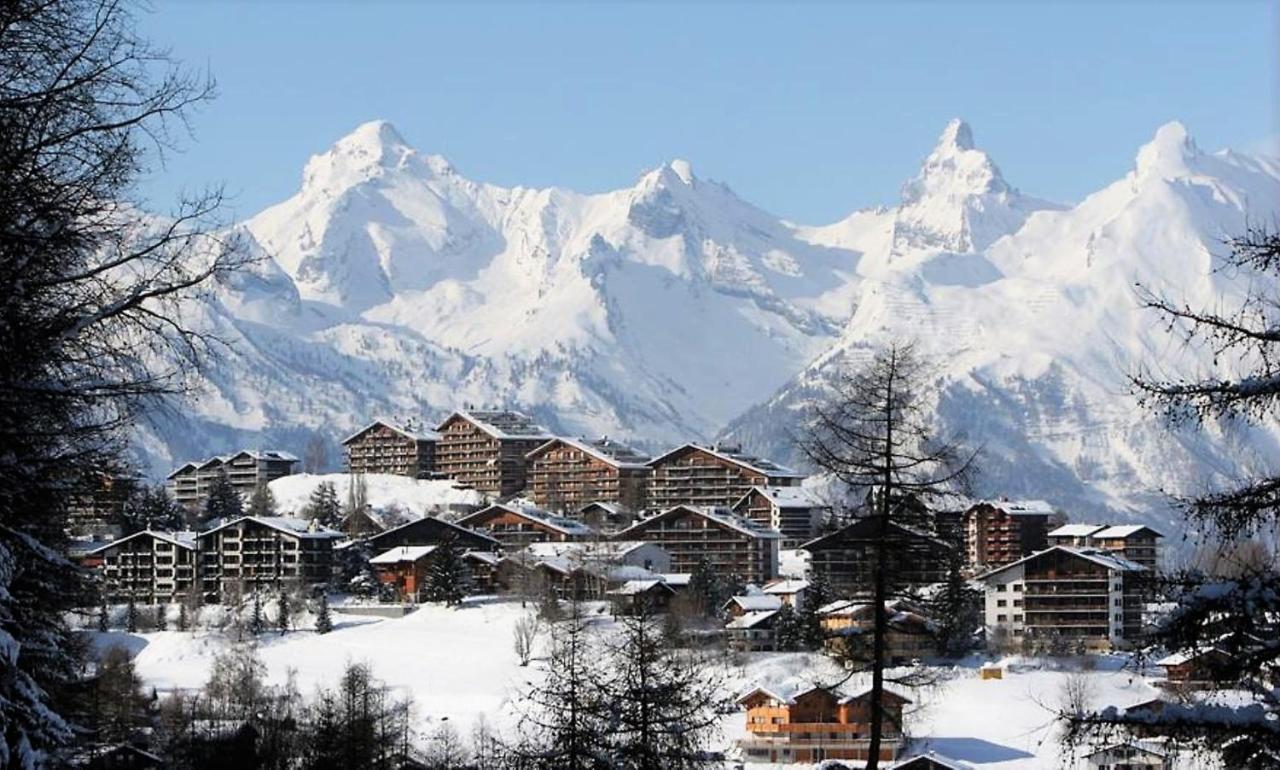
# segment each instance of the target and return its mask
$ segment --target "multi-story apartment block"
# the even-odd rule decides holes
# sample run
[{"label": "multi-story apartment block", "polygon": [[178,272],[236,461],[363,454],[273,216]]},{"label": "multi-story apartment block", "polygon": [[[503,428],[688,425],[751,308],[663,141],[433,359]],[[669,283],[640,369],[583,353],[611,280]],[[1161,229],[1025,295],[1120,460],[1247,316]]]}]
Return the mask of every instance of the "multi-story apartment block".
[{"label": "multi-story apartment block", "polygon": [[733,505],[734,512],[778,531],[783,535],[783,548],[791,548],[814,537],[830,507],[808,488],[797,486],[754,486]]},{"label": "multi-story apartment block", "polygon": [[744,453],[739,447],[724,445],[705,446],[689,443],[672,450],[650,461],[651,474],[647,506],[654,510],[665,510],[678,505],[731,507],[754,487],[785,487],[799,485],[805,475],[767,460]]},{"label": "multi-story apartment block", "polygon": [[168,485],[175,499],[189,508],[195,509],[203,505],[215,480],[224,473],[233,487],[247,495],[259,486],[281,477],[293,474],[299,459],[287,452],[272,450],[263,451],[243,450],[231,455],[217,456],[200,463],[188,462],[168,475]]},{"label": "multi-story apartment block", "polygon": [[196,535],[192,532],[174,532],[145,530],[120,539],[87,553],[100,563],[106,597],[114,602],[166,603],[180,600],[195,587],[196,573]]},{"label": "multi-story apartment block", "polygon": [[673,571],[679,573],[692,572],[703,559],[707,560],[711,569],[720,575],[735,576],[745,582],[762,584],[778,576],[779,533],[723,508],[678,505],[642,520],[616,534],[615,539],[645,541],[659,545],[671,554]]},{"label": "multi-story apartment block", "polygon": [[230,594],[255,590],[274,590],[282,584],[313,585],[326,583],[333,575],[333,544],[342,534],[299,519],[287,517],[260,517],[244,516],[200,533],[196,537],[199,582],[204,595],[219,599]]},{"label": "multi-story apartment block", "polygon": [[1015,643],[1047,645],[1056,639],[1070,644],[1082,644],[1091,649],[1109,649],[1123,646],[1140,633],[1146,567],[1102,549],[1054,546],[978,576],[985,585],[985,618],[989,639],[1000,634]]},{"label": "multi-story apartment block", "polygon": [[506,498],[524,489],[527,479],[527,455],[554,437],[524,414],[513,411],[458,411],[453,413],[435,429],[441,435],[436,447],[436,470],[485,494],[499,498]]},{"label": "multi-story apartment block", "polygon": [[511,502],[495,504],[459,519],[456,525],[474,530],[497,540],[505,551],[516,551],[532,543],[585,540],[597,537],[596,531],[579,521],[556,515],[532,505],[519,502]]},{"label": "multi-story apartment block", "polygon": [[[737,700],[746,710],[746,736],[738,741],[745,760],[751,763],[788,765],[817,763],[829,759],[858,761],[868,759],[871,718],[870,689],[847,695],[833,689],[797,682],[755,687]],[[891,762],[897,758],[903,747],[902,716],[903,708],[910,700],[886,688],[883,693],[881,725],[882,741],[879,752],[880,762]]]},{"label": "multi-story apartment block", "polygon": [[810,541],[800,547],[810,553],[810,576],[823,578],[837,595],[848,597],[871,596],[877,556],[876,549],[884,547],[893,567],[890,574],[891,588],[918,588],[945,581],[954,547],[938,538],[891,521],[884,523],[885,537],[880,537],[880,522],[874,517],[865,517],[857,520],[837,531]]},{"label": "multi-story apartment block", "polygon": [[1047,547],[1048,522],[1055,512],[1049,503],[1037,500],[1027,501],[996,500],[977,502],[963,513],[967,560],[973,566],[992,567],[1014,562],[1029,554]]},{"label": "multi-story apartment block", "polygon": [[349,473],[390,474],[406,476],[413,478],[430,478],[435,470],[435,451],[440,435],[434,432],[411,430],[383,420],[376,420],[342,441],[347,456],[346,466]]},{"label": "multi-story apartment block", "polygon": [[[144,480],[134,474],[100,472],[91,474],[76,485],[68,501],[67,514],[67,525],[72,532],[85,534],[102,533],[107,527],[117,527],[125,512],[126,505],[130,497]],[[120,530],[116,528],[113,534],[120,535]]]},{"label": "multi-story apartment block", "polygon": [[557,438],[549,440],[528,454],[528,496],[539,506],[559,513],[576,512],[592,502],[615,504],[624,510],[635,512],[644,508],[650,470],[647,464],[650,458],[608,437],[592,441]]},{"label": "multi-story apartment block", "polygon": [[1062,545],[1078,547],[1095,547],[1114,552],[1153,571],[1157,568],[1159,559],[1159,541],[1164,535],[1145,525],[1066,524],[1048,533],[1047,538],[1049,545]]}]

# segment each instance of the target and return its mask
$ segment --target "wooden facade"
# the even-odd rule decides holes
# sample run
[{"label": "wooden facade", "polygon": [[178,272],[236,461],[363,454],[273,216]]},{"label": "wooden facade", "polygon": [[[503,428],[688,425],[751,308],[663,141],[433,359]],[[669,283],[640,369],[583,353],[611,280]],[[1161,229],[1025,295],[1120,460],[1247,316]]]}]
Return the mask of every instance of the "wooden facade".
[{"label": "wooden facade", "polygon": [[136,533],[99,548],[90,553],[96,560],[100,560],[105,595],[108,600],[116,602],[132,601],[145,604],[166,603],[182,600],[195,586],[197,565],[195,532],[165,532],[148,530]]},{"label": "wooden facade", "polygon": [[457,525],[475,530],[499,542],[504,550],[515,551],[533,543],[546,542],[560,542],[592,539],[598,536],[596,532],[584,524],[575,520],[555,515],[533,506],[514,503],[499,503],[477,511],[458,520]]},{"label": "wooden facade", "polygon": [[427,546],[397,546],[374,556],[369,561],[379,582],[392,588],[398,596],[404,599],[415,599],[427,584],[430,567],[438,545]]},{"label": "wooden facade", "polygon": [[650,458],[606,437],[591,442],[564,438],[551,439],[528,454],[528,495],[537,506],[562,514],[579,511],[589,503],[614,504],[626,511],[637,512],[644,509],[650,471],[647,463]]},{"label": "wooden facade", "polygon": [[[826,606],[819,614],[819,622],[825,633],[824,647],[830,652],[839,654],[842,660],[869,662],[873,659],[872,647],[875,607],[873,603],[842,601]],[[930,621],[921,610],[910,602],[895,600],[885,604],[887,623],[884,658],[887,665],[899,665],[938,654],[937,640]]]},{"label": "wooden facade", "polygon": [[874,516],[857,520],[833,533],[812,540],[801,547],[810,553],[810,575],[822,577],[837,595],[847,597],[863,597],[871,595],[878,548],[885,547],[893,567],[889,581],[891,588],[917,588],[945,581],[953,550],[952,546],[933,536],[890,522],[885,524],[886,537],[882,540],[878,534],[878,521]]},{"label": "wooden facade", "polygon": [[1042,501],[1014,501],[1001,500],[980,502],[967,509],[963,515],[967,560],[973,566],[994,567],[1014,562],[1036,551],[1045,549],[1048,545],[1047,536],[1049,519],[1054,513],[1051,507]]},{"label": "wooden facade", "polygon": [[804,475],[769,461],[743,453],[740,448],[721,445],[705,446],[689,443],[664,454],[648,462],[651,469],[647,506],[655,510],[665,510],[678,505],[731,507],[756,486],[784,487],[799,485]]},{"label": "wooden facade", "polygon": [[[867,760],[871,723],[869,693],[864,691],[852,696],[844,696],[826,687],[801,687],[793,690],[759,687],[739,698],[738,703],[745,707],[747,736],[739,740],[745,761],[753,763],[808,764],[829,760]],[[882,762],[890,762],[896,759],[903,746],[902,717],[904,705],[911,701],[887,688],[883,694],[882,742],[879,757]]]},{"label": "wooden facade", "polygon": [[779,534],[750,520],[736,515],[726,508],[709,508],[679,505],[640,521],[615,535],[616,539],[648,541],[659,545],[671,554],[673,571],[680,573],[692,572],[704,558],[716,574],[727,577],[733,576],[744,582],[762,584],[778,576]]},{"label": "wooden facade", "polygon": [[198,557],[198,579],[201,590],[209,599],[220,600],[226,596],[261,590],[277,590],[282,584],[317,585],[327,583],[333,575],[333,542],[343,536],[338,532],[314,526],[300,520],[286,517],[257,517],[245,516],[199,534],[196,538]]},{"label": "wooden facade", "polygon": [[492,497],[507,498],[524,489],[527,479],[527,455],[552,438],[546,430],[521,413],[510,411],[460,411],[452,414],[435,429],[440,435],[436,448],[436,471]]},{"label": "wooden facade", "polygon": [[423,433],[409,430],[378,419],[342,441],[346,454],[347,472],[355,474],[367,473],[400,475],[415,478],[430,478],[435,470],[435,451],[439,435],[434,433]]},{"label": "wooden facade", "polygon": [[427,516],[378,533],[368,538],[367,542],[371,548],[381,551],[400,546],[426,546],[439,545],[450,542],[462,550],[495,551],[501,546],[497,540],[481,532],[432,516]]}]

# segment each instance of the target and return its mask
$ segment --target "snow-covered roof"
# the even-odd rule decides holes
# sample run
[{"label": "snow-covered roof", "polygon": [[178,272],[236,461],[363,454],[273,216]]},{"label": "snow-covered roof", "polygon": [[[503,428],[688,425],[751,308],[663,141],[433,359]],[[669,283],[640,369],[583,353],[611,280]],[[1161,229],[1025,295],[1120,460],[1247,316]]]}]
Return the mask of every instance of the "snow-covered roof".
[{"label": "snow-covered roof", "polygon": [[341,445],[346,445],[375,427],[384,426],[396,432],[409,439],[416,441],[436,441],[440,438],[440,434],[434,431],[412,431],[389,420],[378,418],[369,423],[341,441]]},{"label": "snow-covered roof", "polygon": [[197,533],[190,531],[149,530],[149,528],[118,539],[87,551],[86,555],[95,554],[120,545],[135,538],[143,536],[149,536],[165,541],[182,548],[195,549]]},{"label": "snow-covered roof", "polygon": [[673,587],[688,586],[693,573],[663,573],[658,576],[665,582]]},{"label": "snow-covered roof", "polygon": [[502,439],[548,440],[554,438],[547,429],[533,421],[530,417],[514,410],[459,410],[452,413],[435,429],[439,431],[456,416],[468,421],[495,438]]},{"label": "snow-covered roof", "polygon": [[768,594],[737,595],[726,601],[724,606],[735,605],[748,612],[771,610],[778,610],[782,605],[782,600],[777,596]]},{"label": "snow-covered roof", "polygon": [[661,587],[669,591],[674,590],[664,581],[657,578],[640,579],[628,580],[620,586],[607,592],[608,595],[629,596],[643,594],[657,587]]},{"label": "snow-covered roof", "polygon": [[974,770],[974,766],[968,763],[945,756],[932,751],[905,758],[896,764],[892,765],[893,770],[913,770],[914,766],[927,767],[940,767],[949,770]]},{"label": "snow-covered roof", "polygon": [[1056,510],[1053,505],[1044,500],[1013,500],[997,499],[995,500],[980,500],[974,505],[986,505],[1000,509],[1011,515],[1052,515]]},{"label": "snow-covered roof", "polygon": [[1113,525],[1093,534],[1093,537],[1100,539],[1122,539],[1130,537],[1145,530],[1157,537],[1164,537],[1163,534],[1147,526],[1138,524],[1131,524],[1129,525]]},{"label": "snow-covered roof", "polygon": [[1168,748],[1161,743],[1150,739],[1133,739],[1110,744],[1084,755],[1086,759],[1101,754],[1106,754],[1120,749],[1135,750],[1154,756],[1164,758],[1168,756]]},{"label": "snow-covered roof", "polygon": [[799,486],[755,486],[738,501],[739,503],[753,492],[758,492],[779,509],[805,509],[826,506],[812,488]]},{"label": "snow-covered roof", "polygon": [[694,448],[706,452],[722,459],[772,477],[804,478],[806,475],[772,461],[745,453],[738,447],[716,444],[710,446],[691,442],[679,446],[649,461],[648,465],[656,465],[672,455],[690,448]]},{"label": "snow-covered roof", "polygon": [[336,539],[344,537],[343,533],[297,518],[281,516],[262,517],[258,516],[242,516],[231,520],[223,522],[212,528],[199,533],[196,537],[201,538],[243,521],[249,520],[299,538],[329,538]]},{"label": "snow-covered roof", "polygon": [[457,523],[463,526],[472,526],[470,522],[477,521],[497,510],[505,511],[527,519],[564,534],[584,536],[595,534],[595,530],[584,523],[570,518],[555,515],[524,500],[513,500],[505,503],[496,503],[461,518]]},{"label": "snow-covered roof", "polygon": [[747,612],[730,620],[725,626],[726,629],[751,629],[777,615],[778,611],[776,608],[772,610],[754,611]]},{"label": "snow-covered roof", "polygon": [[575,439],[564,437],[554,437],[530,452],[525,456],[532,457],[559,443],[573,447],[615,467],[640,469],[647,467],[650,457],[605,436],[595,440]]},{"label": "snow-covered roof", "polygon": [[1198,659],[1207,655],[1229,656],[1229,653],[1216,647],[1205,647],[1197,649],[1175,652],[1155,662],[1156,666],[1175,666],[1182,665],[1190,661]]},{"label": "snow-covered roof", "polygon": [[810,585],[809,581],[801,579],[780,579],[767,584],[763,587],[763,591],[767,594],[776,595],[783,595],[794,594],[808,589]]},{"label": "snow-covered roof", "polygon": [[415,562],[425,557],[437,549],[435,545],[425,546],[399,546],[392,548],[369,559],[369,564],[394,564],[406,562]]},{"label": "snow-covered roof", "polygon": [[538,558],[567,557],[593,561],[608,561],[621,558],[640,548],[651,544],[645,541],[621,541],[614,540],[594,542],[575,541],[561,542],[538,542],[528,544],[524,549],[530,556]]},{"label": "snow-covered roof", "polygon": [[[852,692],[847,692],[839,687],[825,687],[802,677],[792,677],[786,679],[753,686],[737,698],[737,702],[741,703],[756,693],[762,692],[783,703],[794,704],[797,698],[815,690],[821,690],[831,693],[839,703],[846,703],[860,699],[868,695],[871,691],[871,687],[864,687]],[[911,703],[909,699],[889,688],[884,688],[884,692],[905,703]]]},{"label": "snow-covered roof", "polygon": [[1078,524],[1067,524],[1053,530],[1048,533],[1048,537],[1088,537],[1102,530],[1106,529],[1106,525],[1090,524]]},{"label": "snow-covered roof", "polygon": [[1052,551],[1061,551],[1099,564],[1111,570],[1123,572],[1138,571],[1147,571],[1146,567],[1130,560],[1124,558],[1113,552],[1100,549],[1060,545],[1056,545],[1044,550],[1038,551],[1013,562],[996,568],[976,576],[976,580],[983,580],[1017,566]]},{"label": "snow-covered roof", "polygon": [[691,512],[752,537],[770,539],[781,539],[780,533],[767,527],[760,523],[734,513],[728,508],[708,506],[678,505],[636,522],[616,535],[619,539],[627,539],[628,535],[637,535],[633,539],[643,539],[643,531],[650,524],[680,511]]},{"label": "snow-covered roof", "polygon": [[275,460],[291,462],[291,463],[300,461],[298,457],[290,453],[278,450],[246,450],[248,449],[237,452],[224,460],[225,461],[242,456],[247,456],[255,460],[265,460],[270,461]]},{"label": "snow-covered roof", "polygon": [[449,529],[455,530],[462,534],[472,538],[477,537],[490,541],[497,547],[498,541],[488,534],[463,526],[459,523],[451,522],[437,516],[423,516],[400,524],[379,533],[375,537],[390,537],[391,533],[419,524],[429,519],[442,525]]},{"label": "snow-covered roof", "polygon": [[463,558],[468,558],[476,560],[491,566],[498,564],[501,560],[498,554],[487,551],[468,551],[463,554]]}]

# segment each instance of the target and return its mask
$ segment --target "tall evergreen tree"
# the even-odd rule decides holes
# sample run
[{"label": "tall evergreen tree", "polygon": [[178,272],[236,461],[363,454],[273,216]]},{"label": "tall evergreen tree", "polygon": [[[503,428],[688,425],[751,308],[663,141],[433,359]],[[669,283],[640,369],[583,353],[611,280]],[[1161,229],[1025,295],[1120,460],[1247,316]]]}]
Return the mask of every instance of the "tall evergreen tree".
[{"label": "tall evergreen tree", "polygon": [[110,622],[109,607],[105,599],[100,604],[97,622],[98,630],[103,633],[109,632]]},{"label": "tall evergreen tree", "polygon": [[125,504],[123,527],[127,534],[147,529],[176,530],[183,528],[187,512],[172,496],[163,484],[151,485],[139,484],[133,490]]},{"label": "tall evergreen tree", "polygon": [[807,648],[807,640],[800,619],[791,606],[784,604],[776,613],[773,619],[776,648],[780,651],[799,651]]},{"label": "tall evergreen tree", "polygon": [[342,507],[334,483],[330,481],[324,481],[317,485],[310,495],[307,511],[308,517],[317,520],[321,525],[335,529],[341,527],[342,513]]},{"label": "tall evergreen tree", "polygon": [[433,550],[425,593],[428,601],[442,602],[447,606],[460,605],[470,589],[470,572],[462,557],[462,552],[453,540],[446,540]]},{"label": "tall evergreen tree", "polygon": [[691,573],[688,589],[690,596],[694,597],[695,609],[705,617],[715,616],[719,611],[722,605],[727,599],[727,590],[721,577],[712,567],[707,557],[701,557]]},{"label": "tall evergreen tree", "polygon": [[813,406],[806,434],[801,438],[800,447],[813,464],[830,475],[847,489],[846,498],[864,497],[869,501],[865,513],[874,526],[871,600],[873,608],[869,736],[867,770],[877,770],[887,714],[884,708],[886,645],[889,622],[886,605],[899,589],[897,567],[908,546],[889,524],[917,525],[929,501],[962,490],[975,455],[934,434],[935,423],[929,410],[926,389],[929,379],[926,366],[911,345],[893,343],[877,351],[868,363],[841,376],[831,397]]},{"label": "tall evergreen tree", "polygon": [[278,594],[278,605],[276,622],[277,628],[282,635],[290,629],[291,625],[291,610],[288,596],[283,589]]},{"label": "tall evergreen tree", "polygon": [[260,591],[255,587],[252,593],[251,608],[251,613],[249,621],[249,629],[252,634],[256,636],[261,634],[265,629],[265,619]]},{"label": "tall evergreen tree", "polygon": [[825,641],[825,634],[821,624],[820,609],[834,600],[834,594],[826,580],[821,575],[816,575],[809,581],[809,585],[804,594],[803,602],[797,613],[797,620],[804,649],[817,650],[822,648]]},{"label": "tall evergreen tree", "polygon": [[232,484],[229,477],[224,471],[217,474],[211,482],[204,509],[206,522],[220,519],[229,520],[237,518],[243,515],[243,500],[239,492]]},{"label": "tall evergreen tree", "polygon": [[326,634],[333,630],[327,593],[321,593],[315,621],[315,629],[318,634]]},{"label": "tall evergreen tree", "polygon": [[276,515],[276,505],[274,496],[267,484],[259,483],[255,488],[250,498],[247,511],[248,515],[259,517],[270,517]]},{"label": "tall evergreen tree", "polygon": [[126,621],[125,630],[130,633],[137,633],[139,626],[139,614],[137,606],[133,598],[131,596],[126,603]]},{"label": "tall evergreen tree", "polygon": [[90,0],[16,0],[0,4],[0,192],[0,448],[0,633],[6,653],[0,684],[0,764],[29,769],[67,746],[75,732],[64,716],[82,668],[67,620],[68,610],[92,603],[85,574],[63,558],[67,510],[76,480],[119,465],[131,423],[160,397],[184,391],[191,368],[199,365],[210,340],[185,325],[192,315],[176,309],[240,260],[235,235],[209,239],[217,195],[184,202],[167,217],[151,218],[137,202],[136,185],[161,148],[173,147],[188,107],[211,94],[209,85],[189,75],[139,34],[133,4]]}]

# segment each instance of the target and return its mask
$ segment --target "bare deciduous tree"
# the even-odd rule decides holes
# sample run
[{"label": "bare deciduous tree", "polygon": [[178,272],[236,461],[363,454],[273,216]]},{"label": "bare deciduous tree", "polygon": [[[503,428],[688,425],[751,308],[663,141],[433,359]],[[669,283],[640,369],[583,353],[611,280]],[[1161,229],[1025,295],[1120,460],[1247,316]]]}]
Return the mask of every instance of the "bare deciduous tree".
[{"label": "bare deciduous tree", "polygon": [[531,613],[519,619],[513,627],[513,647],[521,666],[526,666],[531,662],[537,639],[541,631],[541,622],[536,614]]}]

